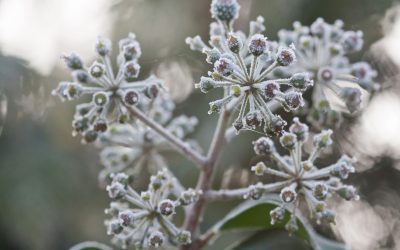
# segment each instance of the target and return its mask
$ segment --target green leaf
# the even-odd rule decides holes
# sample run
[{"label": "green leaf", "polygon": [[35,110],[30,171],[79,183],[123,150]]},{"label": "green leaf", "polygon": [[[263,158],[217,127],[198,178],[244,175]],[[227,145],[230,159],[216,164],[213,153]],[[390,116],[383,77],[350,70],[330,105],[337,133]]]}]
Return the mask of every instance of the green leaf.
[{"label": "green leaf", "polygon": [[70,250],[113,250],[112,248],[104,244],[94,241],[85,241],[87,242],[82,242],[77,244],[70,248]]},{"label": "green leaf", "polygon": [[[232,230],[250,230],[254,229],[263,230],[264,232],[271,231],[284,230],[284,226],[290,218],[288,210],[283,221],[274,225],[269,224],[271,219],[269,212],[280,204],[279,196],[271,195],[263,199],[255,201],[246,201],[231,211],[219,222],[214,226],[213,231],[216,232]],[[299,228],[295,234],[297,238],[306,242],[315,249],[328,250],[342,250],[346,249],[344,245],[340,243],[326,239],[316,233],[306,220],[300,216],[297,216],[297,222]]]}]

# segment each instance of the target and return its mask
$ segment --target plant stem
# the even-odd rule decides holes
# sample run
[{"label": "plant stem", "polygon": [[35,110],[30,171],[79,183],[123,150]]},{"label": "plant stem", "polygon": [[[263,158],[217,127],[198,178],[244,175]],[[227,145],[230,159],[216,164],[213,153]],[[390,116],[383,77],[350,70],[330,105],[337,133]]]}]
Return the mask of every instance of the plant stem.
[{"label": "plant stem", "polygon": [[[196,187],[197,190],[201,190],[205,193],[211,188],[212,175],[221,152],[224,144],[225,144],[225,133],[226,129],[229,119],[231,111],[224,108],[221,112],[218,121],[217,127],[214,134],[206,159],[199,177]],[[201,196],[199,200],[192,206],[187,215],[184,224],[184,228],[190,232],[191,232],[193,241],[191,245],[184,246],[180,249],[189,249],[193,250],[201,248],[200,239],[195,236],[195,231],[202,216],[206,202],[205,197]]]},{"label": "plant stem", "polygon": [[187,158],[195,163],[201,167],[205,164],[206,160],[204,156],[203,156],[193,149],[186,143],[172,134],[167,130],[159,124],[150,119],[141,111],[137,107],[125,105],[130,114],[138,119],[156,132],[161,136],[179,152]]}]

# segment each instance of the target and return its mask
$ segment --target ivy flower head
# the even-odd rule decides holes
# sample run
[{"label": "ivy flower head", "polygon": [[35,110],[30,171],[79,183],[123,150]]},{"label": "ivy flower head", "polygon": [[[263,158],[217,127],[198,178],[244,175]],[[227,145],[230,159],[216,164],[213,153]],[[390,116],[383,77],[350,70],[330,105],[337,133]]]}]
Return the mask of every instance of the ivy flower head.
[{"label": "ivy flower head", "polygon": [[[124,124],[115,124],[111,125],[109,130],[99,136],[96,145],[103,148],[100,154],[101,161],[104,168],[100,173],[99,177],[100,181],[104,181],[109,174],[123,171],[130,176],[135,176],[146,168],[151,172],[158,170],[166,165],[162,153],[166,151],[170,150],[169,144],[161,137],[141,122],[138,121],[134,123]],[[197,117],[190,117],[182,115],[173,118],[173,113],[175,105],[166,93],[162,93],[158,98],[140,107],[146,114],[150,118],[166,128],[170,133],[183,140],[185,139],[187,135],[193,132],[198,122]],[[186,141],[193,147],[198,147],[195,141],[191,140]]]},{"label": "ivy flower head", "polygon": [[[122,173],[113,174],[111,184],[107,186],[109,197],[113,200],[110,204],[110,208],[106,209],[105,212],[112,217],[105,221],[108,234],[113,236],[112,243],[124,249],[131,246],[141,249],[151,247],[156,248],[163,247],[169,244],[180,245],[190,244],[191,240],[190,233],[177,227],[171,220],[173,215],[176,213],[175,209],[180,206],[185,206],[191,204],[182,202],[182,197],[187,197],[189,192],[192,194],[191,201],[195,202],[201,194],[192,190],[184,190],[178,181],[169,174],[168,170],[165,169],[150,177],[148,189],[140,193],[140,194],[131,188],[128,183],[129,177]],[[171,196],[178,197],[174,200],[170,199]]]},{"label": "ivy flower head", "polygon": [[332,24],[327,23],[321,18],[319,18],[309,26],[304,26],[299,22],[295,22],[293,26],[294,30],[282,30],[278,32],[279,40],[279,44],[283,45],[294,44],[297,48],[295,52],[297,59],[295,63],[285,69],[285,74],[288,74],[299,71],[308,71],[314,82],[313,97],[313,116],[310,117],[312,122],[322,127],[325,125],[332,127],[338,124],[328,122],[340,122],[342,119],[332,120],[325,116],[340,115],[340,112],[330,112],[331,107],[329,103],[328,92],[334,93],[340,99],[348,112],[352,113],[359,109],[361,102],[361,88],[370,93],[376,91],[378,87],[374,80],[378,73],[366,62],[360,62],[350,63],[349,55],[361,51],[363,44],[363,33],[360,31],[354,31],[344,30],[342,21],[338,20]]},{"label": "ivy flower head", "polygon": [[[207,56],[206,61],[213,66],[213,71],[207,76],[201,77],[200,82],[195,86],[205,93],[217,88],[222,88],[225,94],[221,99],[211,102],[209,113],[220,112],[227,104],[238,108],[239,112],[233,126],[238,130],[243,129],[254,129],[264,124],[264,130],[274,134],[279,134],[286,123],[281,117],[272,113],[270,106],[273,100],[277,101],[288,111],[295,110],[303,105],[302,93],[313,83],[308,73],[296,72],[290,76],[283,78],[276,77],[276,70],[290,66],[297,60],[294,46],[278,46],[277,43],[268,41],[266,37],[260,33],[265,30],[262,16],[250,23],[250,31],[247,36],[241,31],[233,31],[233,23],[235,15],[230,15],[229,23],[224,19],[225,15],[216,14],[215,5],[237,5],[236,1],[229,1],[215,0],[212,4],[212,14],[217,21],[210,24],[210,39],[208,45],[198,36],[186,40],[192,50],[202,51]],[[227,8],[236,10],[239,8]]]},{"label": "ivy flower head", "polygon": [[281,201],[281,205],[271,211],[272,225],[283,219],[285,209],[292,212],[292,219],[288,221],[287,229],[293,230],[294,228],[296,209],[299,209],[300,200],[304,200],[313,218],[320,222],[334,222],[334,212],[327,207],[326,200],[333,195],[336,194],[346,200],[358,200],[359,196],[353,186],[343,184],[342,180],[347,179],[350,173],[356,172],[352,164],[356,161],[344,154],[336,163],[323,167],[316,166],[315,161],[318,157],[323,149],[329,146],[333,143],[331,138],[332,130],[325,130],[313,137],[313,148],[310,154],[307,156],[303,154],[302,146],[308,139],[308,126],[300,122],[298,118],[294,118],[293,124],[290,126],[289,131],[283,133],[280,139],[281,146],[291,153],[287,156],[283,156],[278,153],[272,140],[266,137],[262,137],[254,142],[254,149],[257,155],[266,156],[271,160],[266,163],[262,161],[251,167],[251,169],[257,176],[270,175],[282,180],[276,182],[267,184],[259,183],[250,187],[248,192],[245,197],[260,199],[264,193],[277,193]]},{"label": "ivy flower head", "polygon": [[138,42],[134,34],[130,33],[128,37],[119,41],[119,53],[117,57],[118,72],[114,74],[111,61],[111,54],[112,46],[110,40],[103,38],[99,38],[95,46],[95,50],[99,58],[89,66],[86,66],[81,58],[77,54],[73,53],[63,56],[67,68],[71,70],[72,76],[72,81],[66,81],[60,82],[57,88],[53,90],[52,94],[58,96],[62,101],[77,99],[85,95],[90,96],[90,102],[80,104],[76,106],[76,110],[73,121],[73,135],[79,134],[83,134],[83,142],[92,142],[96,140],[98,135],[107,130],[107,125],[115,121],[122,123],[127,122],[130,118],[125,106],[138,105],[145,99],[154,99],[158,95],[162,82],[153,75],[144,80],[137,80],[140,70],[140,66],[137,61],[141,55],[141,50]]}]

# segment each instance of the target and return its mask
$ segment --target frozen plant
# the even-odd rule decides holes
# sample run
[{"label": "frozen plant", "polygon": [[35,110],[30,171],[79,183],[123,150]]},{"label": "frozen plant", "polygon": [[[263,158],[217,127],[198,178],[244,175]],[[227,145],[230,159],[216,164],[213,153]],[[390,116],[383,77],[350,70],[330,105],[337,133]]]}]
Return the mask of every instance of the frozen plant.
[{"label": "frozen plant", "polygon": [[333,128],[339,126],[342,120],[340,111],[332,109],[329,101],[328,92],[332,93],[342,100],[348,111],[352,113],[359,109],[360,106],[362,93],[359,87],[371,93],[377,90],[378,86],[374,80],[378,73],[366,62],[360,62],[350,63],[349,55],[361,50],[363,45],[363,35],[362,31],[343,30],[343,21],[337,20],[332,24],[327,23],[321,18],[319,18],[309,26],[304,26],[299,22],[294,22],[293,26],[293,30],[280,30],[278,34],[279,38],[279,44],[283,45],[292,44],[297,48],[295,50],[297,61],[289,67],[284,69],[283,74],[290,74],[299,70],[309,72],[314,82],[314,86],[312,98],[313,108],[309,117],[310,121],[320,128],[327,125]]},{"label": "frozen plant", "polygon": [[[186,206],[196,201],[198,194],[192,190],[184,190],[177,180],[169,175],[167,170],[163,170],[152,176],[147,190],[140,193],[140,194],[130,187],[128,183],[130,177],[123,173],[111,174],[112,182],[107,187],[109,197],[114,200],[110,204],[110,208],[104,211],[113,218],[105,221],[108,234],[113,236],[112,242],[120,247],[124,249],[130,246],[134,246],[139,249],[147,247],[153,247],[158,248],[170,244],[190,244],[190,232],[179,229],[172,221],[172,217],[176,212],[176,208],[180,206]],[[169,195],[179,195],[176,200],[171,200]]]},{"label": "frozen plant", "polygon": [[[164,165],[164,160],[161,153],[170,150],[169,145],[163,137],[161,137],[151,129],[139,121],[131,124],[111,124],[108,130],[100,135],[96,143],[98,146],[103,148],[100,154],[101,163],[104,167],[99,176],[100,181],[104,181],[109,174],[123,171],[130,176],[135,177],[147,168],[152,172],[157,170]],[[188,134],[193,132],[198,122],[197,117],[189,117],[182,115],[176,117],[172,117],[175,105],[166,93],[162,93],[159,97],[145,105],[141,109],[146,113],[148,117],[162,125],[172,134],[183,141]],[[192,140],[187,140],[194,149],[199,147],[196,142]]]},{"label": "frozen plant", "polygon": [[[250,23],[249,34],[234,30],[235,21],[239,16],[239,6],[236,0],[212,0],[211,13],[215,21],[210,24],[210,37],[208,45],[198,36],[186,40],[191,49],[204,52],[207,62],[214,66],[208,76],[203,76],[195,86],[205,93],[220,87],[224,94],[220,99],[210,102],[210,113],[219,113],[219,118],[207,152],[203,153],[193,140],[188,140],[187,135],[193,131],[198,122],[197,117],[173,116],[175,106],[166,90],[161,91],[162,81],[153,76],[143,81],[137,81],[139,71],[138,58],[142,53],[134,35],[120,41],[117,61],[119,68],[115,78],[110,62],[111,42],[100,38],[95,48],[100,57],[88,70],[81,59],[75,53],[64,57],[66,64],[72,70],[73,82],[61,82],[53,93],[63,100],[71,100],[86,94],[91,97],[91,102],[77,105],[73,123],[74,133],[82,134],[85,142],[93,142],[102,149],[100,156],[104,168],[100,174],[101,181],[111,181],[106,189],[112,201],[106,212],[110,217],[105,222],[113,243],[120,247],[176,249],[202,249],[220,234],[217,227],[232,217],[232,212],[205,231],[200,230],[201,219],[207,216],[204,211],[207,204],[228,199],[248,200],[243,202],[255,206],[255,201],[272,202],[265,193],[280,196],[279,205],[270,211],[272,225],[280,223],[288,210],[292,214],[286,226],[290,233],[296,231],[300,210],[307,206],[312,218],[319,222],[334,222],[334,212],[328,208],[326,200],[335,193],[347,200],[357,200],[359,196],[353,186],[343,184],[342,180],[355,171],[353,158],[344,155],[334,164],[323,167],[316,161],[323,149],[332,145],[331,130],[323,129],[321,133],[314,136],[312,150],[309,154],[302,149],[308,138],[309,127],[296,117],[286,133],[287,122],[275,113],[282,107],[287,111],[294,111],[300,108],[304,102],[302,94],[313,86],[313,108],[324,108],[325,122],[320,123],[320,127],[341,121],[341,114],[331,109],[324,92],[327,88],[340,96],[345,102],[350,112],[356,110],[360,100],[359,88],[339,86],[338,80],[350,80],[369,91],[376,89],[373,79],[376,74],[366,63],[349,64],[347,54],[361,49],[362,33],[342,30],[340,21],[331,26],[319,19],[309,28],[296,23],[294,31],[280,31],[280,42],[269,41],[262,33],[265,29],[262,16]],[[253,146],[257,155],[266,158],[250,169],[258,176],[266,175],[272,178],[241,189],[212,190],[214,174],[225,146],[230,143],[235,133],[230,133],[232,123],[236,130],[254,130],[263,125],[262,137],[255,141]],[[183,187],[172,171],[162,153],[171,147],[192,162],[200,171],[196,182]],[[151,175],[147,190],[140,192],[129,182],[142,178],[148,171]],[[273,139],[279,135],[281,144],[290,154],[283,157],[274,146]],[[182,213],[183,222],[173,218],[174,212]],[[251,149],[251,145],[240,145],[241,150]]]},{"label": "frozen plant", "polygon": [[238,131],[244,128],[255,129],[264,123],[264,131],[273,134],[279,134],[287,123],[278,115],[273,114],[270,105],[271,99],[279,102],[287,111],[296,110],[303,105],[302,92],[312,85],[312,81],[308,73],[300,71],[294,72],[286,78],[281,78],[274,75],[275,70],[288,67],[296,62],[295,47],[291,45],[285,46],[278,46],[275,42],[271,42],[261,33],[265,30],[263,17],[258,17],[256,21],[250,22],[250,31],[248,37],[243,31],[234,31],[233,24],[238,14],[226,14],[230,11],[237,11],[238,9],[236,1],[213,1],[211,12],[216,21],[210,24],[210,36],[209,45],[205,44],[199,36],[185,40],[192,50],[202,51],[207,56],[206,61],[214,66],[208,77],[201,77],[200,82],[195,86],[205,93],[217,88],[225,89],[223,98],[209,103],[210,107],[209,114],[220,111],[227,104],[240,107],[233,125]]},{"label": "frozen plant", "polygon": [[112,46],[111,41],[105,38],[99,38],[95,46],[95,50],[100,57],[87,68],[82,59],[76,54],[64,55],[63,58],[67,67],[71,72],[73,81],[61,81],[57,88],[51,94],[58,96],[62,101],[77,99],[84,95],[88,95],[92,98],[90,102],[77,105],[73,121],[73,135],[79,134],[83,134],[83,142],[94,142],[97,138],[98,134],[106,131],[108,124],[115,122],[125,123],[131,118],[127,110],[126,106],[134,106],[146,101],[141,99],[153,99],[158,95],[161,85],[161,81],[153,76],[141,81],[137,80],[140,70],[140,66],[137,61],[141,55],[141,50],[134,34],[130,33],[128,37],[119,41],[119,53],[117,59],[118,71],[116,75],[114,74],[110,57]]}]

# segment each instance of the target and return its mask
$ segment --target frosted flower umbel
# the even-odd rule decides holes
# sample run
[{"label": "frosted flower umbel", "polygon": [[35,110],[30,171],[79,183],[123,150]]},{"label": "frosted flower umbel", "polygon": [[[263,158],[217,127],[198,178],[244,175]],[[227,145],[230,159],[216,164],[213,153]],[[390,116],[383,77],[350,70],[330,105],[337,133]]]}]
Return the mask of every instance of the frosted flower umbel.
[{"label": "frosted flower umbel", "polygon": [[[309,72],[314,81],[313,99],[314,107],[318,112],[322,116],[329,106],[328,99],[326,95],[329,90],[341,99],[349,112],[352,113],[359,108],[361,101],[361,92],[357,85],[369,92],[377,90],[378,86],[373,80],[378,74],[368,63],[362,62],[350,63],[348,56],[352,53],[360,51],[363,45],[363,33],[360,31],[348,31],[343,29],[343,22],[339,19],[333,24],[326,23],[322,18],[318,18],[310,27],[302,26],[298,21],[293,24],[294,30],[282,30],[278,33],[280,45],[294,44],[297,48],[295,52],[298,60],[290,67],[286,68],[288,73],[296,72],[300,70]],[[325,123],[329,117],[320,117],[315,116],[314,119],[318,123]],[[354,87],[343,86],[344,81]]]},{"label": "frosted flower umbel", "polygon": [[206,61],[215,67],[208,77],[201,77],[200,82],[195,86],[205,93],[217,88],[225,89],[223,98],[209,103],[210,107],[209,113],[219,112],[227,104],[239,106],[239,114],[233,125],[238,130],[244,128],[253,129],[264,124],[264,130],[274,134],[279,134],[286,123],[281,117],[273,114],[268,103],[272,100],[276,100],[288,111],[297,109],[303,105],[302,92],[312,85],[312,81],[307,73],[296,72],[287,78],[276,78],[273,73],[279,68],[291,66],[296,60],[295,48],[291,45],[278,47],[276,43],[270,42],[261,34],[265,29],[262,16],[250,23],[250,31],[248,37],[241,31],[234,31],[232,23],[236,17],[239,7],[236,1],[220,0],[214,0],[211,8],[212,16],[218,20],[210,24],[210,38],[209,45],[205,44],[199,36],[192,38],[187,38],[186,42],[190,45],[191,49],[200,51],[207,55]]},{"label": "frosted flower umbel", "polygon": [[158,95],[161,85],[161,81],[153,76],[141,81],[137,80],[140,70],[138,59],[141,55],[141,50],[134,34],[130,33],[128,37],[119,41],[119,53],[117,58],[118,72],[114,75],[111,62],[111,41],[100,37],[95,46],[95,49],[99,57],[91,66],[87,67],[82,60],[77,54],[73,53],[63,56],[66,66],[71,70],[73,81],[61,82],[51,94],[59,96],[62,101],[76,99],[84,95],[89,95],[91,99],[90,102],[77,105],[73,123],[73,134],[83,134],[83,142],[91,142],[96,140],[98,134],[107,130],[107,125],[115,121],[122,123],[127,122],[130,117],[125,106],[137,105],[145,99],[153,99]]},{"label": "frosted flower umbel", "polygon": [[[190,233],[184,230],[179,229],[171,220],[176,208],[180,206],[188,205],[197,200],[200,194],[192,190],[183,190],[182,187],[175,178],[171,177],[167,170],[163,170],[152,176],[147,190],[139,194],[128,185],[128,176],[122,173],[114,174],[112,182],[107,188],[108,193],[110,198],[114,200],[106,211],[112,218],[105,221],[108,234],[113,236],[112,242],[119,247],[124,249],[129,246],[133,246],[139,249],[147,248],[151,247],[155,248],[162,247],[169,244],[182,245],[190,244],[191,240]],[[179,197],[175,200],[170,199],[170,195]]]},{"label": "frosted flower umbel", "polygon": [[272,192],[278,192],[281,200],[281,206],[271,211],[272,224],[283,219],[285,209],[292,211],[292,218],[287,225],[287,229],[292,233],[296,228],[296,221],[295,217],[296,209],[298,209],[300,200],[305,200],[311,215],[319,222],[334,222],[334,212],[328,208],[325,202],[331,195],[336,194],[347,200],[358,200],[359,198],[354,187],[343,184],[340,179],[346,179],[350,173],[355,171],[353,164],[356,160],[344,155],[334,164],[324,167],[318,167],[314,165],[315,161],[322,150],[332,144],[331,134],[332,130],[325,130],[313,137],[313,149],[308,157],[303,156],[302,146],[308,137],[308,127],[297,119],[299,118],[295,118],[288,132],[284,132],[280,139],[280,145],[290,152],[290,156],[281,156],[276,150],[273,142],[270,138],[262,137],[254,142],[254,149],[257,155],[269,156],[272,160],[271,167],[267,166],[263,161],[250,168],[257,176],[272,175],[283,180],[275,183],[265,184],[260,183],[250,187],[246,197],[259,198],[265,193]]},{"label": "frosted flower umbel", "polygon": [[[162,153],[170,149],[169,144],[161,137],[148,127],[141,122],[137,121],[136,123],[130,124],[113,124],[107,132],[101,134],[97,143],[103,149],[100,154],[102,165],[105,167],[98,177],[102,182],[109,174],[123,171],[130,176],[137,176],[143,169],[147,169],[151,172],[165,166]],[[175,107],[175,105],[166,93],[163,93],[155,100],[141,107],[148,117],[164,127],[167,130],[178,138],[184,140],[187,135],[193,132],[198,122],[197,117],[189,117],[182,115],[176,117],[172,117],[172,113]],[[191,146],[196,147],[195,141],[186,140]]]}]

